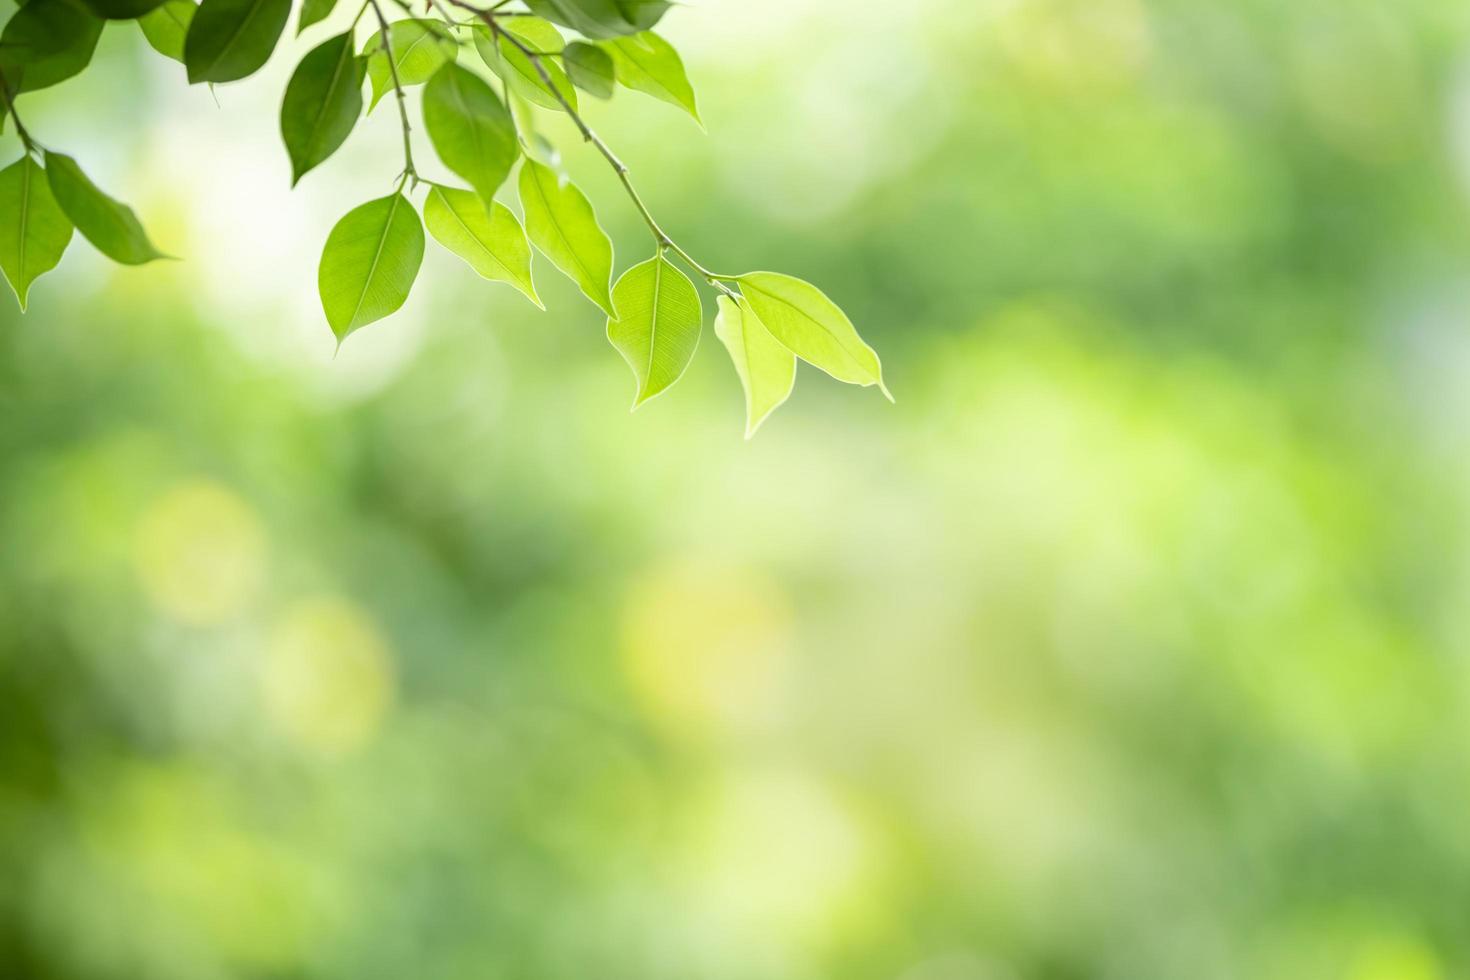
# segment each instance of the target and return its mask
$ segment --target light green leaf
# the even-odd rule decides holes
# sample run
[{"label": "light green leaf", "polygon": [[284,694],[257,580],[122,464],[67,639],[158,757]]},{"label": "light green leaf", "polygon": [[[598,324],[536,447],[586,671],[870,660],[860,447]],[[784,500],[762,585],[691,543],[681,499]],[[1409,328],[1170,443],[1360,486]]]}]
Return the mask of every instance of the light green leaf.
[{"label": "light green leaf", "polygon": [[[488,28],[477,27],[474,32],[475,47],[486,64],[510,86],[513,92],[533,103],[548,108],[565,111],[557,96],[558,92],[575,111],[577,104],[575,90],[563,69],[550,56],[537,59],[551,81],[549,85],[530,58],[504,36],[495,44]],[[508,21],[502,29],[533,52],[560,52],[564,46],[564,39],[552,24],[539,18],[525,17]]]},{"label": "light green leaf", "polygon": [[359,206],[342,218],[328,236],[319,267],[319,291],[326,317],[339,342],[355,330],[397,311],[406,301],[422,261],[425,241],[422,225],[411,203],[400,192]]},{"label": "light green leaf", "polygon": [[747,411],[746,438],[751,438],[766,418],[789,397],[795,383],[796,356],[769,333],[745,299],[735,300],[721,294],[717,299],[718,311],[714,331],[729,353],[744,390]]},{"label": "light green leaf", "polygon": [[670,44],[654,32],[648,31],[632,37],[601,42],[601,46],[612,56],[618,81],[628,87],[684,109],[702,126],[695,96],[680,56]]},{"label": "light green leaf", "polygon": [[292,181],[293,187],[304,174],[328,158],[347,139],[362,111],[363,64],[355,55],[352,35],[349,31],[323,42],[304,57],[287,85],[282,105],[280,120],[282,136],[292,163]]},{"label": "light green leaf", "polygon": [[598,223],[591,204],[579,189],[542,164],[528,158],[521,167],[519,189],[529,237],[539,250],[580,287],[585,294],[611,317],[617,316],[608,285],[613,267],[613,245]]},{"label": "light green leaf", "polygon": [[573,42],[564,49],[563,56],[567,75],[574,84],[598,98],[606,99],[612,96],[616,79],[614,64],[611,56],[601,48],[584,42]]},{"label": "light green leaf", "polygon": [[198,7],[193,0],[167,0],[163,4],[138,19],[139,26],[149,44],[162,55],[182,63],[184,59],[184,46],[188,28]]},{"label": "light green leaf", "polygon": [[9,18],[0,34],[0,81],[14,94],[43,89],[80,73],[90,63],[105,22],[80,5],[66,0],[31,0]]},{"label": "light green leaf", "polygon": [[886,397],[892,399],[882,380],[881,364],[877,354],[860,337],[848,317],[820,290],[805,281],[779,273],[755,272],[740,276],[737,281],[748,304],[768,331],[785,347],[809,363],[841,381],[864,386],[877,385]]},{"label": "light green leaf", "polygon": [[618,316],[608,321],[607,331],[609,340],[631,367],[637,382],[634,408],[672,386],[686,370],[697,348],[702,324],[702,306],[694,285],[683,273],[660,255],[631,268],[620,277],[612,292]]},{"label": "light green leaf", "polygon": [[298,35],[307,28],[323,20],[330,15],[336,4],[336,0],[304,0],[298,22]]},{"label": "light green leaf", "polygon": [[154,247],[132,210],[104,193],[87,177],[71,157],[47,151],[45,155],[47,177],[50,189],[61,209],[80,232],[105,255],[119,263],[133,265],[168,257]]},{"label": "light green leaf", "polygon": [[249,76],[265,64],[279,39],[290,13],[291,0],[202,0],[186,34],[184,56],[189,82],[228,82]]},{"label": "light green leaf", "polygon": [[488,83],[471,72],[452,62],[442,66],[429,81],[423,96],[424,121],[431,141],[442,162],[452,171],[470,183],[488,206],[519,156],[519,144],[514,123],[509,112]]},{"label": "light green leaf", "polygon": [[487,206],[477,194],[453,188],[434,186],[426,199],[424,217],[429,233],[441,244],[462,258],[485,279],[510,283],[539,307],[545,308],[535,291],[531,269],[531,249],[524,230],[514,213],[496,201]]},{"label": "light green leaf", "polygon": [[614,0],[624,19],[638,31],[646,31],[654,27],[672,5],[666,0]]},{"label": "light green leaf", "polygon": [[[400,83],[406,87],[426,83],[446,63],[457,58],[458,44],[447,26],[437,21],[417,19],[395,21],[389,28],[389,38]],[[372,86],[369,111],[392,89],[393,71],[382,49],[382,35],[380,31],[373,34],[363,48],[363,54],[368,60],[368,73]]]},{"label": "light green leaf", "polygon": [[27,154],[0,173],[0,269],[16,294],[22,311],[26,310],[29,287],[34,280],[57,265],[72,236],[73,226],[54,198],[44,168]]}]

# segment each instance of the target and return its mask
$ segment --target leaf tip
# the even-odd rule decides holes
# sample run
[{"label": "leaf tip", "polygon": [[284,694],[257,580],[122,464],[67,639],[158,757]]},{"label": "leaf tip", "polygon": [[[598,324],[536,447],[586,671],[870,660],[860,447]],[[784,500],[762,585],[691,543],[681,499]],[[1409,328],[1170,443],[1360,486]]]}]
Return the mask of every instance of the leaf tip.
[{"label": "leaf tip", "polygon": [[892,404],[896,404],[896,400],[880,376],[876,383],[884,397]]}]

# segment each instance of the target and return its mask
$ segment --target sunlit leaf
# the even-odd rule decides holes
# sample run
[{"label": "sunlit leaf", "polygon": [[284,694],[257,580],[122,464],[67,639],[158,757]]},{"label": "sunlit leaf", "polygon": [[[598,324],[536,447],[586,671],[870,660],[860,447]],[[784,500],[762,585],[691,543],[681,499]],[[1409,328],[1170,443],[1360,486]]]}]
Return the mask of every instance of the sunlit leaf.
[{"label": "sunlit leaf", "polygon": [[73,226],[54,198],[44,169],[28,154],[0,172],[0,269],[16,294],[21,309],[26,310],[29,287],[34,280],[57,265],[72,236]]},{"label": "sunlit leaf", "polygon": [[362,111],[361,90],[364,70],[362,62],[355,56],[352,33],[346,32],[324,42],[305,56],[287,85],[281,111],[281,132],[291,160],[293,185],[308,171],[328,158],[346,140]]},{"label": "sunlit leaf", "polygon": [[722,294],[717,300],[718,312],[714,327],[715,333],[729,353],[744,390],[747,411],[746,438],[750,438],[773,411],[786,401],[794,387],[796,370],[796,356],[769,333],[745,299],[735,300]]},{"label": "sunlit leaf", "polygon": [[637,31],[646,31],[654,27],[672,5],[666,0],[615,0],[616,5],[625,20]]},{"label": "sunlit leaf", "polygon": [[185,40],[189,26],[198,7],[194,0],[165,0],[167,1],[138,19],[139,26],[149,44],[159,53],[176,61],[183,62]]},{"label": "sunlit leaf", "polygon": [[329,16],[336,5],[337,0],[304,0],[298,20],[298,34]]},{"label": "sunlit leaf", "polygon": [[614,64],[611,56],[601,48],[584,42],[573,42],[566,47],[563,56],[567,75],[576,86],[599,98],[606,99],[612,96],[616,79]]},{"label": "sunlit leaf", "polygon": [[66,0],[31,0],[13,15],[0,32],[0,83],[16,94],[46,88],[78,74],[90,63],[105,22],[80,5]]},{"label": "sunlit leaf", "polygon": [[680,270],[660,256],[634,266],[620,277],[612,292],[618,315],[607,323],[608,339],[628,363],[637,380],[634,408],[673,385],[683,374],[693,357],[698,344],[702,323],[702,306],[695,286]]},{"label": "sunlit leaf", "polygon": [[612,56],[617,80],[623,85],[684,109],[698,122],[700,121],[696,98],[680,56],[670,44],[654,32],[648,31],[633,37],[605,41],[600,44]]},{"label": "sunlit leaf", "polygon": [[185,40],[184,56],[189,82],[227,82],[247,77],[264,65],[271,55],[289,16],[291,0],[203,0],[190,25]]},{"label": "sunlit leaf", "polygon": [[875,351],[862,340],[851,322],[838,306],[816,287],[800,279],[778,273],[756,272],[740,276],[737,281],[745,298],[765,328],[784,346],[803,359],[841,381],[865,386],[878,385],[885,395],[891,398],[882,380],[881,364]]},{"label": "sunlit leaf", "polygon": [[[388,32],[399,82],[405,87],[427,83],[443,65],[457,57],[458,45],[448,27],[441,22],[418,19],[407,19],[391,23]],[[375,106],[383,96],[392,90],[393,71],[382,48],[381,31],[373,33],[363,48],[363,54],[367,57],[368,73],[372,88],[369,110]]]},{"label": "sunlit leaf", "polygon": [[394,313],[406,301],[422,261],[425,242],[423,228],[410,200],[398,193],[360,205],[348,213],[333,228],[324,247],[318,274],[319,293],[328,322],[339,341],[363,326]]},{"label": "sunlit leaf", "polygon": [[430,190],[425,205],[424,220],[430,234],[441,244],[462,258],[484,278],[508,283],[518,289],[539,307],[545,308],[535,291],[531,269],[531,249],[522,225],[511,210],[498,202],[491,202],[487,207],[479,195],[465,190],[436,186]]},{"label": "sunlit leaf", "polygon": [[[550,85],[527,55],[510,38],[502,37],[495,43],[488,28],[477,27],[474,32],[475,47],[486,64],[507,82],[514,93],[537,105],[558,110],[565,109],[557,97],[558,92],[575,111],[577,107],[576,93],[566,74],[552,57],[537,58],[550,81]],[[533,52],[560,52],[565,44],[561,36],[552,24],[538,17],[513,18],[502,27],[503,31],[514,36],[515,40]]]},{"label": "sunlit leaf", "polygon": [[487,82],[452,61],[442,66],[429,81],[423,96],[424,121],[431,141],[442,162],[471,185],[488,205],[519,156],[519,144],[514,123],[509,112]]},{"label": "sunlit leaf", "polygon": [[528,158],[523,164],[519,179],[519,191],[525,215],[527,233],[536,247],[581,288],[584,294],[614,319],[617,315],[609,289],[613,261],[613,245],[598,223],[592,205],[577,187],[561,179],[555,171]]},{"label": "sunlit leaf", "polygon": [[102,253],[117,262],[132,265],[141,264],[167,256],[154,247],[132,210],[104,193],[89,179],[72,158],[58,153],[46,152],[45,165],[50,188],[61,209],[80,232]]},{"label": "sunlit leaf", "polygon": [[616,0],[525,0],[533,13],[550,21],[573,29],[590,38],[610,38],[634,33],[639,29],[624,14]]}]

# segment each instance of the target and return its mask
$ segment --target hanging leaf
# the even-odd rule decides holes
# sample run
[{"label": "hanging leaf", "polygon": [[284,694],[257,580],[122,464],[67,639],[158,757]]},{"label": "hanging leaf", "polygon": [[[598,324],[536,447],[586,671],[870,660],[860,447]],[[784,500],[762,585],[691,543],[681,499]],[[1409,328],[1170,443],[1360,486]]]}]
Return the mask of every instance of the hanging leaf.
[{"label": "hanging leaf", "polygon": [[[426,83],[446,63],[457,58],[458,44],[449,28],[441,22],[417,19],[395,21],[389,28],[389,39],[400,84],[406,87]],[[372,92],[369,111],[393,88],[393,71],[383,50],[381,30],[373,33],[362,50],[367,60]]]},{"label": "hanging leaf", "polygon": [[[563,69],[550,57],[538,58],[539,63],[551,80],[549,86],[530,58],[509,39],[503,36],[496,42],[488,28],[476,27],[473,33],[475,46],[483,61],[504,80],[514,93],[537,105],[561,111],[565,108],[557,97],[558,92],[575,111],[577,105],[575,90]],[[501,28],[533,52],[561,52],[565,41],[552,24],[539,18],[525,17],[511,20]]]},{"label": "hanging leaf", "polygon": [[691,362],[698,344],[702,323],[702,307],[697,291],[687,276],[660,255],[633,267],[620,277],[612,292],[618,315],[607,323],[608,338],[632,369],[637,383],[634,408],[666,390],[680,378]]},{"label": "hanging leaf", "polygon": [[613,267],[613,244],[598,223],[591,204],[579,189],[542,164],[528,159],[523,163],[519,179],[519,191],[525,215],[527,233],[536,247],[581,288],[584,294],[614,319],[617,315],[608,285]]},{"label": "hanging leaf", "polygon": [[430,80],[423,94],[423,115],[430,139],[443,163],[472,186],[488,206],[500,185],[504,182],[519,155],[519,146],[514,123],[509,112],[486,81],[452,62],[441,67]]},{"label": "hanging leaf", "polygon": [[327,18],[335,7],[337,0],[304,0],[299,17],[297,31],[298,35],[309,27]]},{"label": "hanging leaf", "polygon": [[234,81],[251,75],[266,63],[274,49],[289,16],[291,0],[203,0],[190,24],[185,41],[185,61],[189,83]]},{"label": "hanging leaf", "polygon": [[104,23],[85,8],[68,0],[31,0],[15,13],[0,32],[0,82],[13,94],[44,89],[76,75],[87,67],[95,51]]},{"label": "hanging leaf", "polygon": [[137,20],[139,26],[149,44],[159,53],[176,61],[183,62],[185,40],[189,26],[197,10],[196,0],[167,0],[163,3]]},{"label": "hanging leaf", "polygon": [[615,0],[616,5],[625,20],[637,31],[647,31],[654,27],[672,5],[666,0]]},{"label": "hanging leaf", "polygon": [[613,95],[616,80],[614,64],[611,56],[601,48],[584,42],[573,42],[566,47],[563,54],[566,72],[573,84],[598,98],[607,99]]},{"label": "hanging leaf", "polygon": [[605,41],[600,44],[612,57],[618,81],[625,86],[684,109],[702,126],[695,95],[680,57],[670,44],[654,32],[648,31],[633,37]]},{"label": "hanging leaf", "polygon": [[714,327],[715,333],[729,353],[744,390],[747,414],[745,437],[751,438],[766,418],[788,398],[794,387],[796,370],[796,356],[769,333],[745,299],[735,300],[722,294],[717,300],[718,312]]},{"label": "hanging leaf", "polygon": [[746,300],[763,325],[781,344],[804,360],[840,381],[864,386],[877,385],[886,397],[893,400],[883,383],[880,361],[875,351],[864,342],[843,311],[815,286],[794,277],[770,272],[754,272],[740,276],[737,281]]},{"label": "hanging leaf", "polygon": [[93,13],[102,18],[112,20],[128,20],[140,17],[159,7],[165,0],[81,0]]},{"label": "hanging leaf", "polygon": [[73,234],[73,225],[55,200],[43,168],[27,154],[0,173],[0,269],[14,291],[22,311],[26,310],[29,287],[34,280],[57,265]]},{"label": "hanging leaf", "polygon": [[45,166],[50,189],[61,209],[80,233],[105,255],[121,264],[136,265],[168,257],[154,247],[132,210],[104,193],[89,179],[72,158],[48,151],[45,155]]},{"label": "hanging leaf", "polygon": [[297,183],[304,174],[325,160],[346,141],[362,111],[361,91],[364,69],[362,62],[355,57],[351,31],[325,41],[305,56],[287,85],[282,106],[280,119],[282,136],[292,163],[292,184]]},{"label": "hanging leaf", "polygon": [[472,192],[448,187],[434,186],[426,199],[424,217],[429,233],[442,245],[462,258],[484,278],[508,283],[518,289],[538,307],[545,309],[535,290],[531,270],[531,249],[522,225],[511,210],[498,202],[492,202],[487,208],[480,196]]},{"label": "hanging leaf", "polygon": [[638,29],[624,14],[615,0],[525,0],[533,13],[549,21],[569,27],[590,38],[609,38],[635,33]]},{"label": "hanging leaf", "polygon": [[397,311],[406,301],[422,261],[424,249],[424,231],[412,204],[400,192],[359,206],[343,217],[328,235],[319,267],[319,291],[326,317],[339,342],[355,330]]}]

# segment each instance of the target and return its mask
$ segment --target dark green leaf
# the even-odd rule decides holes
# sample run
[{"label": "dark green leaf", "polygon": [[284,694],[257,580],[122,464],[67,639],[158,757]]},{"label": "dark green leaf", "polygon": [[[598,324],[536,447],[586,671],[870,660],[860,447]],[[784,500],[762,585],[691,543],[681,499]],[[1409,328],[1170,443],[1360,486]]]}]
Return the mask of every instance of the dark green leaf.
[{"label": "dark green leaf", "polygon": [[[392,23],[388,31],[399,83],[406,87],[425,83],[447,62],[457,58],[458,44],[447,26],[435,20],[406,19]],[[383,50],[382,32],[374,33],[364,46],[363,53],[368,59],[368,74],[373,87],[369,111],[392,89],[393,71]]]},{"label": "dark green leaf", "polygon": [[330,232],[319,266],[319,291],[326,317],[339,342],[360,327],[396,312],[406,301],[422,261],[425,241],[422,225],[411,203],[400,192],[359,206],[344,216]]},{"label": "dark green leaf", "polygon": [[573,42],[564,49],[563,58],[567,75],[576,86],[599,98],[606,99],[612,97],[616,78],[613,60],[607,52],[594,45],[583,42]]},{"label": "dark green leaf", "polygon": [[196,0],[167,0],[163,4],[138,19],[138,23],[149,44],[161,54],[180,62],[184,61],[184,46],[188,28],[197,10]]},{"label": "dark green leaf", "polygon": [[329,16],[334,8],[337,0],[304,0],[298,20],[298,34]]},{"label": "dark green leaf", "polygon": [[22,310],[26,310],[29,287],[36,278],[55,267],[72,237],[73,225],[56,202],[42,167],[27,154],[0,173],[0,270],[14,290]]},{"label": "dark green leaf", "polygon": [[514,123],[509,112],[486,81],[451,61],[441,67],[430,80],[423,94],[423,112],[426,129],[439,157],[448,168],[468,182],[488,205],[519,156],[519,144]]},{"label": "dark green leaf", "polygon": [[45,158],[49,186],[60,208],[82,234],[102,253],[117,262],[132,265],[141,264],[167,256],[154,247],[131,209],[102,192],[83,172],[71,157],[47,151]]},{"label": "dark green leaf", "polygon": [[78,74],[90,63],[105,22],[80,5],[66,0],[32,0],[13,15],[0,33],[0,83],[16,94],[45,88]]},{"label": "dark green leaf", "polygon": [[592,205],[577,187],[560,178],[556,172],[528,158],[523,164],[519,179],[519,190],[529,236],[538,249],[579,286],[585,294],[611,317],[617,316],[608,285],[613,267],[613,245],[598,223]]},{"label": "dark green leaf", "polygon": [[348,137],[362,111],[361,89],[364,70],[362,62],[355,57],[352,33],[348,31],[324,42],[305,56],[287,86],[281,110],[281,132],[292,163],[293,185],[308,171],[328,158]]},{"label": "dark green leaf", "polygon": [[164,0],[83,0],[86,6],[99,17],[112,20],[127,20],[137,18],[159,7]]},{"label": "dark green leaf", "polygon": [[279,39],[289,15],[292,0],[203,0],[190,25],[185,41],[185,62],[190,83],[205,82],[227,82],[247,77],[265,64]]},{"label": "dark green leaf", "polygon": [[435,186],[426,199],[424,217],[429,233],[444,246],[465,260],[483,277],[512,284],[539,307],[545,309],[535,291],[531,269],[531,249],[522,225],[510,209],[495,201],[487,207],[477,193],[453,188]]},{"label": "dark green leaf", "polygon": [[632,369],[637,383],[634,408],[672,386],[686,370],[697,348],[702,326],[702,306],[694,285],[680,270],[660,256],[634,266],[621,276],[612,291],[617,317],[608,321],[608,338]]},{"label": "dark green leaf", "polygon": [[590,38],[610,38],[635,33],[639,30],[624,14],[616,0],[525,0],[532,12],[545,19],[573,29]]}]

